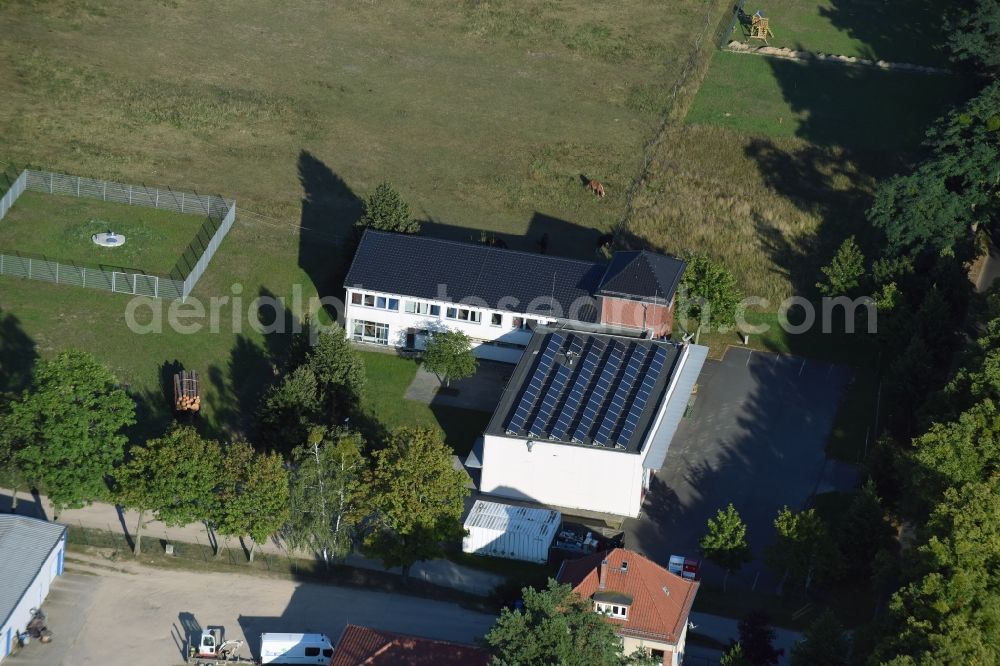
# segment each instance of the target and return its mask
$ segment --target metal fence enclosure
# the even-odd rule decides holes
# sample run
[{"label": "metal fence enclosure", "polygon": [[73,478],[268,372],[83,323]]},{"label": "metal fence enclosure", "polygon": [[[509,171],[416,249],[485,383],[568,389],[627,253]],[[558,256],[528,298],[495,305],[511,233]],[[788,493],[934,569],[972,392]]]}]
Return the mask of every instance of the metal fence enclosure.
[{"label": "metal fence enclosure", "polygon": [[78,265],[16,254],[0,254],[0,274],[29,279],[163,299],[187,299],[235,221],[236,202],[217,196],[178,192],[140,185],[132,185],[25,168],[0,200],[0,223],[20,195],[26,190],[61,195],[95,199],[123,204],[161,209],[187,214],[202,215],[219,223],[207,244],[196,239],[185,253],[193,251],[196,242],[203,246],[196,261],[183,279],[178,275],[170,277],[125,269],[115,270]]},{"label": "metal fence enclosure", "polygon": [[211,259],[227,234],[235,221],[236,211],[235,202],[226,213],[220,225],[212,237],[207,246],[190,272],[183,282],[183,288],[182,299],[186,299],[206,269]]}]

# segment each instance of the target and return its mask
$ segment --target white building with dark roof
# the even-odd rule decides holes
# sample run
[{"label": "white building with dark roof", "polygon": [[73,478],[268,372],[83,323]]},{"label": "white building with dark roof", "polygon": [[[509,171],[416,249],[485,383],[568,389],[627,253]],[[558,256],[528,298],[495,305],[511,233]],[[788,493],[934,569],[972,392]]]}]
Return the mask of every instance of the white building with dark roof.
[{"label": "white building with dark roof", "polygon": [[577,509],[637,517],[654,473],[662,467],[668,448],[686,410],[691,392],[707,357],[708,347],[630,336],[584,332],[567,328],[538,328],[515,369],[482,439],[482,450],[475,450],[470,458],[481,464],[480,491],[487,494],[569,509]]},{"label": "white building with dark roof", "polygon": [[673,321],[674,295],[686,264],[682,260],[648,252],[618,252],[609,265],[448,240],[367,230],[364,234],[346,278],[345,329],[353,341],[421,351],[434,331],[460,330],[472,339],[476,354],[481,358],[516,363],[530,340],[536,325],[569,325],[602,329],[610,327],[632,335],[669,336]]},{"label": "white building with dark roof", "polygon": [[4,618],[0,630],[0,658],[9,655],[19,633],[24,631],[32,617],[31,610],[41,607],[48,593],[52,581],[63,571],[66,536],[65,526],[19,515],[0,514],[0,617]]}]

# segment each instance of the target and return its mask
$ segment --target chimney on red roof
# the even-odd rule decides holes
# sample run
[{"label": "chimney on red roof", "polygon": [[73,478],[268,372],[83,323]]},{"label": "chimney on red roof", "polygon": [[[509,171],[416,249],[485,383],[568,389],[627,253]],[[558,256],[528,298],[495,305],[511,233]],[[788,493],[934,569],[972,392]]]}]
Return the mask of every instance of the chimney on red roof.
[{"label": "chimney on red roof", "polygon": [[601,562],[599,569],[599,589],[606,589],[606,581],[608,565],[608,561],[605,557]]}]

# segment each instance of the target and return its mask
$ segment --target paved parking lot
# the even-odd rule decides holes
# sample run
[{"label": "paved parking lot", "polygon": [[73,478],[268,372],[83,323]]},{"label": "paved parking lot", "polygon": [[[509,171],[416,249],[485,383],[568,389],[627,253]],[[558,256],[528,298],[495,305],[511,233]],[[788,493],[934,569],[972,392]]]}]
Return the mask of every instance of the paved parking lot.
[{"label": "paved parking lot", "polygon": [[382,629],[469,643],[485,635],[496,619],[492,616],[467,610],[457,605],[400,595],[252,575],[161,570],[128,562],[111,565],[79,563],[80,554],[74,552],[67,561],[67,573],[57,579],[44,606],[55,640],[49,645],[32,644],[14,658],[14,663],[44,666],[66,665],[137,666],[146,664],[164,666],[181,663],[185,638],[209,626],[223,626],[227,638],[248,639],[242,656],[259,656],[259,635],[263,632],[324,632],[335,642],[348,622]]},{"label": "paved parking lot", "polygon": [[[664,564],[672,552],[697,557],[697,545],[709,517],[732,501],[748,526],[748,539],[758,558],[773,536],[773,519],[783,505],[802,509],[813,492],[854,487],[854,468],[825,459],[824,449],[841,397],[852,376],[849,368],[788,356],[729,347],[722,361],[707,361],[699,381],[696,402],[674,438],[663,467],[657,475],[640,519],[625,521],[626,544]],[[744,580],[753,575],[760,567],[757,562],[745,568]]]}]

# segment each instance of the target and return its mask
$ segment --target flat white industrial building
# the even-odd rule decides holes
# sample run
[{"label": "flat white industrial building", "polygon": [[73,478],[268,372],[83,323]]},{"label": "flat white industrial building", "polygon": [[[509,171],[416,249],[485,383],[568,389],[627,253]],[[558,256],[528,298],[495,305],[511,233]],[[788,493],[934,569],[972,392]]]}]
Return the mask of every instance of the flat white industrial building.
[{"label": "flat white industrial building", "polygon": [[708,347],[643,338],[581,332],[567,329],[539,328],[516,368],[484,435],[481,455],[474,454],[482,464],[480,490],[485,494],[539,503],[543,505],[637,517],[654,473],[662,467],[672,439],[688,406],[689,398],[708,353]]},{"label": "flat white industrial building", "polygon": [[66,528],[62,525],[24,516],[0,514],[0,614],[4,619],[0,631],[0,646],[3,658],[9,655],[19,632],[23,632],[31,619],[31,610],[41,607],[49,591],[51,583],[63,570],[66,539]]}]

